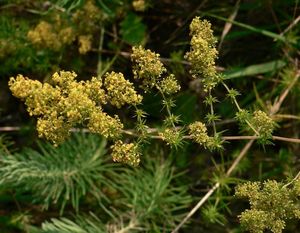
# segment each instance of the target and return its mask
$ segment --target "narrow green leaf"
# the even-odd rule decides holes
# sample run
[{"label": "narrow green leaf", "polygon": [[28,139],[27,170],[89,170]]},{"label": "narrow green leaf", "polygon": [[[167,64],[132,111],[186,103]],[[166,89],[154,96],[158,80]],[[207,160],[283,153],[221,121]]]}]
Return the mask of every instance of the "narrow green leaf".
[{"label": "narrow green leaf", "polygon": [[240,77],[249,76],[253,75],[262,74],[280,69],[286,65],[286,62],[282,60],[275,60],[270,62],[259,64],[251,65],[247,67],[243,68],[235,69],[224,72],[225,77],[223,78],[226,79],[238,78]]},{"label": "narrow green leaf", "polygon": [[278,40],[284,42],[288,42],[286,38],[286,37],[283,36],[266,30],[258,28],[255,27],[247,24],[242,23],[232,20],[225,18],[214,14],[208,13],[206,13],[204,14],[212,17],[215,18],[231,23],[240,27],[245,28],[254,32],[259,33],[265,36],[270,37],[276,40]]}]

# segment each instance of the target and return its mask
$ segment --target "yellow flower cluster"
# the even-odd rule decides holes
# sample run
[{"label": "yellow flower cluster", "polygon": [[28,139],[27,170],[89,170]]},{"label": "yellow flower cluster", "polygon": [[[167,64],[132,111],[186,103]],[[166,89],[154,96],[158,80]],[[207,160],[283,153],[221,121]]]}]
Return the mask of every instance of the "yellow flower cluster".
[{"label": "yellow flower cluster", "polygon": [[29,31],[27,35],[27,37],[31,42],[33,44],[39,47],[44,47],[52,49],[56,51],[60,50],[63,46],[69,44],[74,40],[75,36],[73,29],[71,27],[61,28],[60,29],[60,25],[58,26],[54,26],[51,24],[47,22],[43,21],[41,21],[34,29]]},{"label": "yellow flower cluster", "polygon": [[192,139],[196,142],[201,145],[206,145],[208,143],[209,139],[209,137],[207,133],[207,129],[205,125],[201,122],[197,122],[199,121],[193,123],[188,126],[189,130],[189,133]]},{"label": "yellow flower cluster", "polygon": [[138,151],[138,147],[136,144],[132,143],[124,143],[120,140],[118,140],[112,147],[111,145],[112,153],[112,158],[114,162],[119,162],[127,164],[134,167],[139,165],[140,161],[140,154]]},{"label": "yellow flower cluster", "polygon": [[190,51],[186,53],[185,57],[191,64],[191,69],[190,71],[193,77],[201,78],[204,85],[204,90],[208,91],[215,87],[218,83],[219,77],[216,70],[215,63],[218,53],[215,47],[216,41],[213,35],[213,32],[211,28],[211,24],[206,20],[202,20],[201,21],[199,17],[195,17],[192,21],[190,25],[190,35],[192,36],[191,43],[191,47]]},{"label": "yellow flower cluster", "polygon": [[134,78],[142,80],[143,87],[147,90],[147,89],[152,88],[158,83],[161,76],[165,71],[166,73],[166,69],[163,64],[160,60],[159,58],[159,54],[157,54],[153,52],[148,49],[146,50],[140,46],[138,47],[134,47],[132,48],[133,52],[131,56],[131,59],[133,63],[133,70]]},{"label": "yellow flower cluster", "polygon": [[169,95],[178,92],[181,88],[176,79],[174,74],[164,77],[161,76],[167,71],[163,64],[159,58],[160,55],[155,53],[148,49],[146,50],[140,46],[138,47],[132,47],[133,52],[131,56],[131,59],[133,63],[133,70],[134,78],[142,80],[142,86],[147,92],[147,90],[155,87],[165,94]]},{"label": "yellow flower cluster", "polygon": [[299,211],[298,194],[296,191],[295,187],[289,188],[273,180],[269,180],[262,183],[258,182],[249,182],[237,186],[236,189],[235,195],[240,198],[245,198],[249,199],[251,209],[246,210],[239,216],[242,226],[247,230],[254,233],[262,233],[266,230],[276,233],[281,233],[284,228],[285,228],[286,222],[292,219],[300,219]]},{"label": "yellow flower cluster", "polygon": [[162,92],[168,95],[174,94],[178,92],[181,88],[176,79],[174,74],[171,74],[162,80],[159,84],[160,88],[161,88]]},{"label": "yellow flower cluster", "polygon": [[[112,117],[103,112],[101,106],[107,102],[107,98],[111,101],[111,96],[113,96],[113,101],[118,102],[117,98],[120,98],[120,103],[133,103],[134,101],[127,100],[128,96],[123,97],[122,93],[118,95],[109,93],[114,90],[107,89],[107,94],[102,87],[102,81],[95,78],[85,82],[83,81],[77,82],[75,79],[77,75],[73,72],[63,72],[53,74],[52,79],[53,85],[46,83],[42,84],[41,82],[35,80],[31,80],[20,75],[15,78],[11,78],[9,82],[9,86],[14,96],[24,100],[30,115],[34,115],[38,117],[37,125],[37,129],[40,137],[44,137],[49,140],[51,140],[54,144],[58,144],[64,141],[68,137],[70,128],[80,124],[87,124],[91,132],[99,133],[106,137],[110,137],[114,138],[120,135],[123,125],[117,116]],[[127,83],[124,94],[126,95],[131,86]]]},{"label": "yellow flower cluster", "polygon": [[125,79],[122,73],[118,73],[112,72],[107,74],[106,74],[105,78],[104,85],[107,91],[107,97],[110,103],[118,108],[119,108],[126,104],[130,104],[135,105],[141,103],[142,99],[142,96],[137,94],[134,88],[132,83]]},{"label": "yellow flower cluster", "polygon": [[97,29],[97,24],[103,18],[103,14],[99,8],[95,5],[95,1],[93,0],[87,0],[82,8],[82,9],[77,10],[72,16],[72,21],[79,27],[78,30],[82,33],[88,33],[92,32],[96,27]]},{"label": "yellow flower cluster", "polygon": [[76,27],[76,31],[78,35],[79,51],[80,54],[85,54],[92,49],[92,35],[99,29],[99,25],[101,25],[101,21],[102,21],[104,16],[100,9],[97,7],[94,0],[87,0],[82,8],[76,11],[72,16],[72,21]]},{"label": "yellow flower cluster", "polygon": [[87,0],[83,7],[72,14],[70,20],[66,20],[58,15],[55,15],[51,23],[42,21],[33,29],[28,32],[27,37],[29,41],[33,44],[38,47],[44,48],[45,47],[57,51],[61,49],[62,47],[71,43],[77,38],[79,46],[79,54],[85,54],[92,49],[92,35],[98,28],[99,22],[103,17],[102,13],[92,0]]},{"label": "yellow flower cluster", "polygon": [[276,123],[264,112],[260,110],[253,112],[253,117],[251,121],[251,123],[253,126],[259,133],[260,138],[264,140],[270,139],[272,138],[272,134],[276,126]]},{"label": "yellow flower cluster", "polygon": [[97,111],[93,111],[90,115],[90,117],[88,125],[89,130],[94,133],[98,133],[106,137],[116,138],[120,136],[121,131],[123,127],[123,125],[117,116],[112,117],[108,115],[104,112],[99,109],[95,110]]}]

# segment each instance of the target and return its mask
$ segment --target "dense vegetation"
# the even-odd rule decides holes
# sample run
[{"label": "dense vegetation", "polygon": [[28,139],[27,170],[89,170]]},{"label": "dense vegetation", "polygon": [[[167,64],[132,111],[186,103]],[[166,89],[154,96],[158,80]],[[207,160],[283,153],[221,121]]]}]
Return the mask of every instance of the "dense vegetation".
[{"label": "dense vegetation", "polygon": [[207,1],[151,0],[55,0],[49,1],[3,0],[0,4],[0,179],[0,232],[66,233],[131,232],[275,232],[298,232],[300,215],[300,175],[299,150],[300,90],[299,79],[300,17],[298,0]]}]

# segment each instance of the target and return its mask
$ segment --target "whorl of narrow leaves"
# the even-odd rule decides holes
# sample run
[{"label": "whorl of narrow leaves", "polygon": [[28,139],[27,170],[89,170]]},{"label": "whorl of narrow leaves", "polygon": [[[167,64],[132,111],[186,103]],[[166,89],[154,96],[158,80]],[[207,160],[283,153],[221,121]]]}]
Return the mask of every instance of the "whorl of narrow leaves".
[{"label": "whorl of narrow leaves", "polygon": [[92,233],[105,232],[109,233],[122,232],[156,232],[171,231],[182,218],[184,213],[183,210],[188,207],[192,200],[188,192],[188,185],[175,183],[179,175],[174,173],[170,161],[163,161],[157,158],[152,158],[148,155],[143,168],[134,169],[123,169],[122,172],[118,171],[111,177],[114,183],[114,187],[119,191],[118,200],[113,203],[117,205],[112,208],[118,210],[114,215],[115,217],[106,222],[93,215],[93,218],[89,217],[82,217],[76,216],[74,221],[66,218],[56,219],[42,223],[42,233],[72,233],[76,232],[83,233]]},{"label": "whorl of narrow leaves", "polygon": [[79,135],[67,141],[58,147],[55,147],[50,144],[39,144],[39,150],[37,151],[30,149],[25,150],[20,154],[16,154],[8,156],[1,156],[0,160],[1,164],[0,171],[0,186],[14,187],[21,191],[25,192],[30,191],[34,197],[34,200],[43,204],[46,208],[51,204],[58,204],[63,209],[68,202],[78,211],[80,198],[90,193],[97,198],[105,197],[100,188],[102,184],[106,184],[110,182],[103,174],[109,174],[112,166],[104,163],[106,159],[104,158],[106,142],[99,137],[91,135]]},{"label": "whorl of narrow leaves", "polygon": [[248,231],[255,233],[262,233],[266,230],[269,230],[274,233],[281,233],[285,226],[287,221],[293,219],[300,219],[300,213],[299,209],[300,207],[299,198],[300,194],[299,189],[299,180],[295,181],[292,187],[288,187],[281,183],[271,180],[269,180],[262,183],[258,182],[250,182],[237,186],[235,195],[240,198],[245,198],[249,199],[250,206],[251,208],[246,210],[239,216],[241,224]]}]

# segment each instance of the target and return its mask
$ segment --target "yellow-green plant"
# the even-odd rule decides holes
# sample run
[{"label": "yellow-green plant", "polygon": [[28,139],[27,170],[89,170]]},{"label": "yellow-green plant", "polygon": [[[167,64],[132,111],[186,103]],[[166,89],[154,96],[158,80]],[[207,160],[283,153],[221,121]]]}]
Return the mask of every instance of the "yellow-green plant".
[{"label": "yellow-green plant", "polygon": [[[141,88],[148,93],[158,91],[162,97],[162,104],[167,114],[160,130],[149,131],[145,119],[145,113],[137,107],[142,101],[142,95],[135,89],[134,84],[127,80],[122,73],[111,72],[98,79],[94,77],[89,81],[77,81],[75,72],[62,71],[53,75],[50,83],[44,83],[26,78],[21,75],[10,79],[9,86],[13,95],[25,101],[29,114],[37,117],[37,128],[39,136],[50,140],[55,144],[61,144],[68,136],[72,127],[85,126],[92,132],[117,141],[113,148],[113,160],[136,166],[140,162],[138,148],[146,138],[160,138],[172,147],[176,148],[181,145],[184,139],[191,139],[195,142],[211,150],[222,149],[223,140],[220,132],[218,132],[215,123],[221,117],[214,114],[214,106],[218,101],[213,95],[213,90],[218,83],[222,82],[228,92],[228,96],[238,105],[236,99],[237,92],[228,88],[216,70],[215,63],[217,52],[215,47],[216,41],[212,33],[211,24],[207,21],[197,17],[191,22],[190,29],[192,38],[190,51],[186,53],[186,58],[191,64],[190,71],[193,77],[202,80],[204,91],[208,93],[204,103],[209,106],[209,111],[206,116],[206,122],[213,125],[213,135],[210,136],[205,123],[198,121],[188,125],[180,125],[180,117],[172,113],[172,108],[175,104],[172,96],[180,90],[180,85],[174,74],[168,74],[167,70],[157,54],[140,46],[132,47],[133,76],[136,81],[141,84]],[[256,135],[264,143],[271,139],[275,124],[273,120],[264,112],[260,110],[254,112],[252,116],[247,110],[243,110],[238,107],[237,119],[252,129]],[[136,135],[125,128],[118,115],[111,116],[104,110],[107,104],[120,108],[128,104],[135,108],[137,119]],[[120,140],[122,133],[137,136],[137,144],[125,143]]]},{"label": "yellow-green plant", "polygon": [[245,210],[239,217],[240,220],[243,227],[249,231],[255,233],[262,233],[266,230],[270,230],[274,233],[281,233],[285,227],[288,220],[295,219],[300,219],[300,210],[299,195],[300,197],[299,189],[300,181],[296,180],[292,185],[292,187],[277,182],[273,180],[269,180],[262,183],[260,182],[248,182],[237,186],[235,194],[237,197],[249,199],[250,209]]},{"label": "yellow-green plant", "polygon": [[[203,118],[190,123],[182,123],[180,117],[173,109],[176,103],[174,96],[181,90],[180,81],[166,67],[160,58],[159,54],[140,46],[133,46],[131,56],[133,77],[125,77],[122,73],[113,71],[107,72],[101,77],[92,77],[91,80],[80,81],[75,72],[65,71],[54,73],[49,81],[44,83],[19,75],[10,79],[9,87],[14,96],[25,102],[29,115],[37,117],[37,130],[40,137],[48,139],[56,146],[62,144],[69,136],[71,131],[77,128],[85,127],[91,132],[102,136],[110,140],[110,150],[113,161],[136,167],[143,161],[143,146],[155,139],[159,139],[172,148],[177,149],[183,145],[186,140],[190,140],[211,151],[220,151],[224,149],[224,141],[231,139],[237,139],[238,136],[225,135],[226,131],[216,124],[223,117],[216,114],[215,107],[220,101],[215,93],[216,87],[220,84],[236,111],[233,115],[244,131],[250,134],[243,138],[252,140],[257,139],[263,146],[274,139],[273,133],[278,125],[273,118],[275,108],[256,109],[252,111],[241,107],[237,100],[240,93],[236,90],[229,87],[224,78],[217,70],[216,61],[218,54],[215,37],[208,21],[195,16],[190,25],[190,32],[191,38],[190,49],[184,56],[187,60],[192,78],[198,80],[203,91],[204,98],[203,102],[207,109]],[[294,219],[299,219],[299,187],[297,179],[292,188],[275,181],[267,181],[263,183],[247,183],[236,188],[236,196],[249,199],[251,208],[242,213],[239,217],[242,225],[249,231],[260,233],[269,230],[275,233],[280,233],[285,227],[287,221]],[[79,52],[85,54],[92,49],[91,34],[83,34],[84,29],[79,27],[77,32],[61,23],[57,29],[45,22],[41,22],[36,28],[27,34],[32,43],[38,46],[45,46],[55,50],[60,49],[65,45],[72,42],[77,38],[80,45]],[[147,122],[148,113],[143,110],[143,96],[149,93],[160,95],[161,101],[162,122],[158,124],[152,124]],[[242,157],[238,156],[233,164],[225,173],[225,167],[218,168],[219,175],[214,174],[214,179],[216,183],[208,193],[212,193],[221,186],[229,188],[230,176]],[[145,214],[142,210],[137,211],[140,215],[136,216],[137,213],[129,213],[133,220],[126,220],[135,227],[139,223],[135,218],[148,221],[148,214],[156,210],[144,200],[130,190],[126,190],[126,194],[146,206]],[[206,216],[216,216],[210,221],[221,223],[225,219],[217,212],[221,197],[217,196],[215,204],[208,207],[202,212]],[[91,1],[87,1],[84,10],[90,13],[87,19],[93,26],[94,19],[99,20]],[[137,119],[133,122],[126,121],[124,115],[111,114],[111,112],[122,112],[127,113],[133,113]],[[72,19],[76,21],[77,17],[84,17],[82,10],[73,14]],[[55,223],[44,226],[56,229]],[[153,187],[159,191],[162,187]],[[55,40],[56,33],[59,40]],[[129,106],[129,111],[125,110]]]}]

